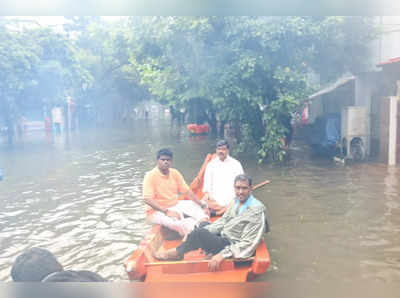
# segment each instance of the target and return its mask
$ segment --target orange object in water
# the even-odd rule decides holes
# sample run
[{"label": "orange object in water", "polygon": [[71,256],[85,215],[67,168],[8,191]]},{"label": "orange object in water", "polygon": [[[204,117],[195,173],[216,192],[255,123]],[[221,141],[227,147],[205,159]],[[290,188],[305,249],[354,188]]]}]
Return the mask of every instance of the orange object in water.
[{"label": "orange object in water", "polygon": [[[215,272],[208,271],[208,262],[200,249],[185,254],[184,260],[178,261],[159,261],[153,257],[153,252],[157,250],[162,246],[166,249],[178,246],[182,239],[168,240],[171,233],[172,232],[156,224],[140,243],[138,249],[134,251],[124,265],[129,278],[132,281],[140,280],[147,282],[245,282],[252,277],[266,272],[270,263],[270,256],[265,241],[261,241],[256,250],[254,257],[245,260],[227,259],[222,262],[219,269]],[[215,157],[215,154],[208,154],[198,174],[189,186],[200,199],[203,195],[202,191],[204,174],[206,166],[211,159]]]},{"label": "orange object in water", "polygon": [[188,124],[187,127],[187,131],[188,129],[189,133],[195,135],[208,134],[210,128],[208,124]]}]

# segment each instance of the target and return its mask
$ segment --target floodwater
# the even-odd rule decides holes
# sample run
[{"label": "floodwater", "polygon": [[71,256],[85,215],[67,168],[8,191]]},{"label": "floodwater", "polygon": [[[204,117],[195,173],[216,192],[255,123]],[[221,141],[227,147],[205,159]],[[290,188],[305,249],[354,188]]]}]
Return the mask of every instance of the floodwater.
[{"label": "floodwater", "polygon": [[[188,182],[195,176],[206,154],[214,150],[215,140],[204,138],[190,138],[183,129],[171,128],[167,120],[153,121],[138,120],[127,129],[101,130],[71,136],[70,149],[66,151],[63,136],[56,137],[52,145],[39,133],[32,133],[13,150],[7,150],[4,143],[0,143],[0,164],[4,172],[4,180],[0,182],[0,281],[10,281],[10,269],[13,261],[20,252],[29,247],[38,246],[46,248],[53,252],[68,270],[92,270],[112,281],[128,281],[122,264],[136,247],[149,227],[145,222],[144,205],[140,195],[143,175],[155,165],[155,152],[161,147],[170,147],[174,152],[174,166],[180,170]],[[255,184],[269,178],[271,183],[256,191],[254,195],[268,206],[271,231],[266,237],[272,261],[269,272],[256,281],[295,283],[322,283],[328,281],[332,283],[378,282],[383,285],[400,283],[400,227],[399,168],[373,163],[346,165],[310,158],[305,147],[295,143],[288,163],[282,166],[258,165],[255,157],[240,157],[244,168],[253,178]]]}]

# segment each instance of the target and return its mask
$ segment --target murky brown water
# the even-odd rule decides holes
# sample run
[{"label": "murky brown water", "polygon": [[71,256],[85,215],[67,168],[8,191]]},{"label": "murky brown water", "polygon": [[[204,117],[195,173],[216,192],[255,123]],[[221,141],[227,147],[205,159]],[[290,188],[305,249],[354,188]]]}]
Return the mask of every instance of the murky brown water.
[{"label": "murky brown water", "polygon": [[[149,227],[145,224],[144,205],[140,197],[141,185],[144,173],[155,165],[155,152],[162,146],[171,147],[175,153],[174,166],[183,173],[188,182],[194,177],[207,153],[214,150],[214,140],[190,138],[175,128],[171,130],[167,122],[139,122],[127,130],[102,131],[97,133],[76,135],[71,142],[71,151],[64,150],[63,138],[56,138],[54,145],[47,144],[37,136],[32,136],[12,152],[0,147],[0,163],[5,173],[4,181],[0,182],[0,281],[10,281],[9,274],[12,262],[22,250],[32,246],[45,247],[55,253],[66,268],[92,270],[113,281],[127,281],[122,265]],[[357,164],[351,166],[337,165],[328,161],[310,159],[302,146],[294,145],[292,159],[286,166],[257,165],[255,158],[242,158],[243,167],[254,179],[255,184],[268,178],[273,182],[254,193],[268,206],[272,232],[266,236],[272,259],[272,264],[268,273],[257,280],[273,282],[332,282],[348,283],[358,281],[389,283],[400,281],[400,226],[399,169],[371,163]]]}]

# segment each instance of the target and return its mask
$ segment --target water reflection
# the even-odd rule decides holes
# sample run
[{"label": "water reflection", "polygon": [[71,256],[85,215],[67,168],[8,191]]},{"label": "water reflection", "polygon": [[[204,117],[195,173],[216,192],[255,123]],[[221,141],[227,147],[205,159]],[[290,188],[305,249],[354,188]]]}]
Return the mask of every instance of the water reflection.
[{"label": "water reflection", "polygon": [[363,269],[363,276],[367,278],[372,277],[386,282],[391,281],[396,281],[400,280],[400,259],[399,255],[400,249],[400,238],[393,236],[400,231],[400,222],[399,218],[400,210],[399,197],[398,193],[399,189],[398,177],[399,173],[399,169],[395,167],[388,167],[386,170],[386,175],[383,180],[383,191],[382,195],[375,198],[380,203],[379,206],[382,216],[375,219],[369,227],[366,235],[362,237],[361,246],[368,247],[375,250],[376,255],[368,257],[362,260],[361,264]]},{"label": "water reflection", "polygon": [[[122,263],[137,244],[148,228],[144,221],[144,207],[140,195],[140,186],[143,174],[148,168],[143,159],[144,154],[126,147],[113,150],[94,151],[88,154],[75,151],[73,155],[66,155],[60,150],[58,158],[66,160],[57,168],[48,167],[49,175],[28,175],[34,181],[22,183],[12,179],[2,181],[7,183],[8,189],[2,188],[0,193],[3,207],[0,216],[1,231],[0,236],[1,257],[3,261],[0,266],[1,280],[9,280],[9,269],[12,261],[20,251],[31,246],[39,246],[46,247],[57,255],[65,266],[80,269],[91,269],[112,280],[126,279],[122,267]],[[34,152],[27,152],[31,157],[21,156],[21,159],[29,159],[35,156]],[[14,165],[22,170],[23,164],[18,162]],[[40,168],[40,160],[33,167]],[[47,160],[44,155],[41,160]]]}]

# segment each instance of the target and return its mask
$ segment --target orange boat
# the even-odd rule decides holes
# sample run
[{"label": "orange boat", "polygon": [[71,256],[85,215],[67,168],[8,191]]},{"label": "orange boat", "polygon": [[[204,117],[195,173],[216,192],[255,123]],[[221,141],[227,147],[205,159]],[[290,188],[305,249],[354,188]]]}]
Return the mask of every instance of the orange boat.
[{"label": "orange boat", "polygon": [[[219,269],[215,272],[210,272],[208,268],[208,263],[201,249],[187,253],[182,261],[159,261],[153,257],[153,252],[158,250],[162,246],[166,249],[178,246],[181,240],[175,232],[167,230],[159,225],[155,225],[140,243],[138,249],[134,251],[124,265],[130,281],[161,282],[245,282],[255,276],[266,272],[270,263],[270,256],[265,241],[261,241],[256,250],[255,254],[252,258],[239,260],[235,259],[227,259],[222,262]],[[215,156],[212,154],[208,154],[197,176],[189,186],[198,197],[202,197],[202,190],[204,173],[207,163]],[[254,189],[269,182],[270,181],[266,181],[252,188]]]},{"label": "orange boat", "polygon": [[209,133],[210,128],[208,124],[188,124],[186,128],[188,128],[187,129],[191,135],[205,135]]}]

